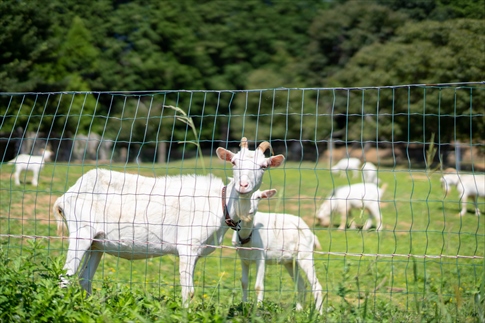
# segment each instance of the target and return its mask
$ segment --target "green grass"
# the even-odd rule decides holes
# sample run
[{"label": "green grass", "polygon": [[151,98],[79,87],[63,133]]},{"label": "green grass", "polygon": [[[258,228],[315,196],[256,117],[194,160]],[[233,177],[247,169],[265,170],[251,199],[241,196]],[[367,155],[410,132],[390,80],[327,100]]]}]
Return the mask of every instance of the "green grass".
[{"label": "green grass", "polygon": [[[335,187],[357,182],[355,178],[333,176],[323,164],[287,162],[284,166],[267,171],[262,188],[277,188],[278,194],[270,202],[261,204],[260,210],[291,213],[301,216],[314,230],[323,248],[315,253],[315,264],[325,295],[325,319],[329,321],[428,321],[437,320],[479,321],[484,297],[484,252],[485,246],[484,217],[475,217],[470,200],[469,213],[463,217],[458,216],[460,205],[456,189],[446,198],[440,187],[440,173],[427,174],[424,170],[394,169],[380,169],[379,178],[388,185],[382,201],[384,228],[382,232],[353,230],[339,231],[336,227],[322,228],[316,224],[315,213],[324,199]],[[235,250],[231,246],[231,230],[225,237],[223,246],[197,264],[195,278],[196,295],[189,310],[181,309],[177,257],[170,256],[134,261],[129,261],[110,256],[104,257],[95,276],[94,293],[90,298],[74,297],[76,307],[84,313],[90,307],[96,308],[88,314],[101,320],[111,314],[114,321],[128,321],[120,313],[137,321],[165,317],[164,321],[190,320],[207,321],[318,321],[311,310],[312,296],[308,293],[306,310],[302,313],[294,313],[295,288],[286,271],[279,266],[268,266],[265,284],[265,302],[262,307],[241,303],[240,268]],[[140,165],[47,164],[42,172],[39,187],[34,187],[27,183],[17,187],[11,179],[13,168],[4,164],[0,168],[0,229],[3,257],[26,263],[25,273],[43,268],[55,284],[67,247],[66,241],[57,236],[55,222],[51,211],[52,205],[83,173],[97,166],[150,176],[185,173],[203,173],[195,159],[163,165],[144,164]],[[228,164],[207,158],[204,166],[221,179],[232,175]],[[64,300],[67,293],[83,293],[74,287],[56,290],[57,296]],[[357,224],[363,224],[366,216],[355,210],[352,215]],[[11,270],[9,277],[22,270],[10,262],[3,270]],[[250,280],[250,299],[254,299],[254,280]],[[37,283],[41,278],[31,273],[25,276]],[[479,208],[485,213],[483,198]],[[0,292],[0,314],[3,299]]]}]

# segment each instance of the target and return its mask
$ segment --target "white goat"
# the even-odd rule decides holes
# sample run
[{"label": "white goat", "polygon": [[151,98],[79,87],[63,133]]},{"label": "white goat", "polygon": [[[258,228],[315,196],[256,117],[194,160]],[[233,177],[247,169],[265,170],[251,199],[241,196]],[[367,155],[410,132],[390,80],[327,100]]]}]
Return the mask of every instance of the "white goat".
[{"label": "white goat", "polygon": [[360,169],[361,163],[360,159],[356,158],[345,158],[340,160],[337,164],[332,167],[331,169],[333,173],[337,173],[340,172],[341,176],[345,176],[345,172],[349,171],[353,171],[353,174],[354,178],[357,177],[359,169]]},{"label": "white goat", "polygon": [[441,180],[442,186],[447,193],[449,193],[451,189],[450,185],[456,186],[459,193],[462,205],[462,208],[459,214],[460,216],[464,216],[467,211],[467,201],[468,197],[473,197],[473,200],[475,208],[475,213],[478,217],[481,214],[478,205],[478,197],[485,197],[485,174],[481,175],[460,175],[456,174],[446,174],[442,176]]},{"label": "white goat", "polygon": [[16,157],[8,162],[9,165],[15,164],[15,171],[14,176],[16,185],[20,185],[20,175],[22,171],[33,171],[32,184],[33,186],[37,186],[41,169],[43,168],[45,160],[49,160],[49,159],[53,152],[49,150],[45,150],[41,149],[41,156],[33,156],[25,154],[21,154]]},{"label": "white goat", "polygon": [[[257,212],[259,201],[264,198],[270,198],[277,192],[273,190],[257,191],[252,195],[250,212],[247,218],[242,218],[241,230],[233,234],[232,245],[242,247],[237,249],[238,254],[241,260],[242,276],[243,302],[247,300],[249,265],[256,262],[257,272],[255,286],[258,302],[263,302],[264,293],[265,265],[283,264],[290,275],[297,285],[299,293],[298,301],[296,306],[297,310],[301,310],[305,294],[305,283],[299,272],[300,269],[305,273],[310,283],[315,300],[315,306],[322,314],[322,305],[323,299],[322,288],[316,275],[313,258],[314,246],[321,248],[317,238],[305,222],[299,217],[288,214],[267,213]],[[297,265],[293,266],[295,261]]]},{"label": "white goat", "polygon": [[[369,213],[369,219],[367,219],[363,227],[363,230],[369,230],[372,224],[372,217],[376,222],[376,230],[379,231],[383,228],[382,221],[382,217],[380,209],[380,200],[388,184],[384,184],[380,189],[376,184],[370,183],[359,183],[348,186],[343,186],[334,190],[321,205],[317,213],[317,217],[320,221],[320,224],[324,226],[331,226],[331,213],[340,213],[341,217],[341,223],[339,227],[342,230],[346,228],[347,220],[349,216],[351,209],[359,209],[363,211],[365,208]],[[351,228],[355,228],[355,222],[351,222]]]},{"label": "white goat", "polygon": [[[81,284],[90,294],[92,290],[91,281],[104,252],[124,259],[142,259],[170,254],[178,255],[179,259],[179,269],[183,303],[186,307],[194,294],[193,277],[196,263],[198,259],[211,253],[222,242],[224,235],[229,228],[237,229],[241,217],[249,213],[251,193],[259,189],[266,167],[279,167],[285,159],[282,155],[265,158],[264,151],[270,146],[268,142],[261,143],[256,151],[249,150],[246,138],[241,140],[241,149],[237,154],[220,147],[216,151],[219,159],[233,163],[233,178],[225,188],[222,179],[211,176],[184,175],[153,178],[101,169],[93,169],[85,174],[63,195],[56,200],[53,208],[60,230],[65,220],[69,231],[69,246],[64,268],[69,276],[73,275],[79,270],[83,256],[84,260],[79,273]],[[61,276],[63,286],[68,281]]]},{"label": "white goat", "polygon": [[373,183],[377,185],[378,185],[378,181],[377,170],[376,166],[373,163],[369,162],[365,162],[361,169],[362,171],[362,181],[366,183]]}]

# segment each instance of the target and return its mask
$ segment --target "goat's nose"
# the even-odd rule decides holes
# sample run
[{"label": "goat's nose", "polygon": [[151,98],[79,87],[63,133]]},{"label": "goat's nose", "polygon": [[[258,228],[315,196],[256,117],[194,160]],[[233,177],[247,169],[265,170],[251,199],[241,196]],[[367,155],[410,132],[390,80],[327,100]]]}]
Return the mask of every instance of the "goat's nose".
[{"label": "goat's nose", "polygon": [[250,184],[246,181],[241,181],[240,183],[240,187],[245,188],[247,188],[249,185]]}]

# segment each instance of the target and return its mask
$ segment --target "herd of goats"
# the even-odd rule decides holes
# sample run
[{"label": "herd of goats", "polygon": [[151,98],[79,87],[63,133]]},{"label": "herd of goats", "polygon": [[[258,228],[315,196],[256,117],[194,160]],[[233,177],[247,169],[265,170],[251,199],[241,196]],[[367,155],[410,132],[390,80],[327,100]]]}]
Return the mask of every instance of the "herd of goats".
[{"label": "herd of goats", "polygon": [[[299,293],[296,308],[301,310],[306,286],[299,272],[304,272],[311,286],[317,311],[322,312],[323,292],[315,271],[313,256],[314,247],[319,247],[318,239],[301,217],[289,214],[266,213],[258,212],[259,201],[275,196],[276,189],[259,190],[266,168],[281,166],[286,158],[281,154],[265,158],[265,152],[271,145],[267,142],[262,142],[255,151],[249,149],[247,138],[242,138],[237,154],[219,146],[215,152],[220,160],[232,163],[233,172],[226,186],[221,179],[212,175],[186,175],[155,177],[148,177],[102,169],[93,169],[82,175],[72,187],[55,202],[53,208],[59,230],[66,224],[69,232],[69,244],[65,266],[66,276],[72,276],[79,272],[80,283],[87,292],[91,294],[93,277],[104,253],[127,259],[142,259],[170,254],[179,256],[179,270],[183,304],[187,306],[194,294],[194,271],[198,259],[211,253],[221,244],[228,229],[234,230],[232,241],[241,260],[243,301],[247,300],[249,265],[255,263],[257,269],[255,288],[258,303],[263,301],[265,268],[266,264],[283,264],[297,285]],[[380,199],[387,185],[379,186],[376,167],[367,161],[362,168],[359,158],[345,158],[331,168],[333,172],[353,170],[361,170],[363,182],[337,188],[324,200],[316,215],[322,226],[331,226],[331,214],[341,214],[340,229],[346,229],[349,212],[352,208],[367,209],[369,216],[362,229],[369,230],[374,219],[377,232],[383,227],[380,209]],[[466,214],[466,201],[469,196],[474,198],[476,216],[480,214],[476,198],[485,196],[485,175],[460,175],[455,172],[443,174],[441,181],[444,189],[448,192],[451,186],[456,186],[462,201],[461,215]],[[20,155],[8,163],[15,165],[14,182],[19,185],[20,172],[29,170],[34,172],[32,184],[37,185],[40,171],[52,152],[46,149],[41,156]],[[60,283],[65,286],[70,282],[64,275]]]}]

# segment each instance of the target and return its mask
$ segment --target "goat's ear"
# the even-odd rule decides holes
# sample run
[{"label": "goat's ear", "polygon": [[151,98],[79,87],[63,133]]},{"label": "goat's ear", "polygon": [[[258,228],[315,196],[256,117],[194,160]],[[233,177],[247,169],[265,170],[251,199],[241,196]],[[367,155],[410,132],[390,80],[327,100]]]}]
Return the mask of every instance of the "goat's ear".
[{"label": "goat's ear", "polygon": [[277,190],[275,189],[271,189],[269,190],[261,191],[261,198],[266,198],[268,199],[272,197],[276,194]]},{"label": "goat's ear", "polygon": [[269,158],[269,165],[272,167],[277,167],[279,166],[284,162],[285,158],[282,154],[270,157]]},{"label": "goat's ear", "polygon": [[219,158],[220,159],[222,160],[231,162],[232,159],[234,155],[235,154],[221,147],[220,147],[216,149],[216,153]]}]

